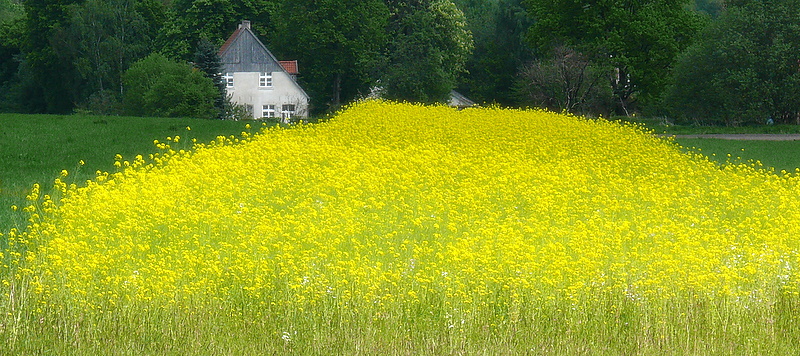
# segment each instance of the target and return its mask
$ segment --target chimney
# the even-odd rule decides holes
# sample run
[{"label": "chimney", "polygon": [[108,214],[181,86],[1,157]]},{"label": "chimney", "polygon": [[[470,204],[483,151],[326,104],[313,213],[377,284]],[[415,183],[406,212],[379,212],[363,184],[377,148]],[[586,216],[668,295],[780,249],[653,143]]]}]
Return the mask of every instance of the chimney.
[{"label": "chimney", "polygon": [[239,26],[240,30],[241,28],[250,29],[250,21],[248,20],[242,20],[242,22]]}]

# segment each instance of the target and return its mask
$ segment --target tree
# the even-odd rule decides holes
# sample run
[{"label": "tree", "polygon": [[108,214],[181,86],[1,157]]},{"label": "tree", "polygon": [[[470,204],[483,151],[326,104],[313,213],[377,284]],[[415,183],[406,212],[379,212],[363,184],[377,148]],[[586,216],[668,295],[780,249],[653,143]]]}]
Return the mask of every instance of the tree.
[{"label": "tree", "polygon": [[212,80],[218,93],[214,101],[214,108],[218,111],[217,118],[224,119],[227,99],[226,83],[224,83],[221,73],[222,69],[221,60],[218,54],[218,48],[212,42],[205,38],[203,38],[199,41],[195,55],[194,65],[203,72],[206,77]]},{"label": "tree", "polygon": [[19,77],[21,50],[21,39],[24,31],[23,22],[19,20],[0,23],[0,111],[12,111],[18,109],[17,103],[19,100],[17,93]]},{"label": "tree", "polygon": [[79,96],[75,90],[80,88],[79,76],[72,62],[66,58],[54,48],[53,42],[60,39],[58,31],[67,24],[69,17],[67,6],[76,2],[76,0],[24,0],[23,4],[25,8],[26,15],[25,30],[22,41],[21,70],[27,76],[20,79],[20,109],[29,112],[66,113],[71,111]]},{"label": "tree", "polygon": [[567,45],[589,56],[590,60],[600,65],[606,65],[616,69],[612,84],[620,115],[630,113],[632,105],[640,98],[646,104],[652,104],[661,96],[677,55],[692,43],[697,32],[704,24],[700,15],[688,8],[685,0],[526,0],[528,11],[534,22],[529,33],[530,43],[542,54],[548,54],[559,44]]},{"label": "tree", "polygon": [[160,54],[153,54],[133,64],[124,74],[123,81],[125,86],[124,105],[125,113],[129,115],[146,116],[181,117],[214,118],[219,114],[214,107],[214,102],[219,94],[213,82],[200,71],[187,64],[173,61]]},{"label": "tree", "polygon": [[[53,47],[64,58],[71,61],[80,79],[78,83],[80,87],[75,89],[76,104],[81,104],[86,101],[105,104],[118,102],[123,94],[121,76],[132,63],[150,53],[152,41],[148,24],[138,10],[135,0],[86,0],[85,2],[68,6],[69,21],[57,32],[59,40],[53,40]],[[114,108],[101,107],[105,105],[90,105],[93,112],[109,114],[114,112]]]},{"label": "tree", "polygon": [[763,123],[771,118],[776,122],[800,124],[800,11],[800,0],[742,1],[730,2],[719,19],[704,31],[700,41],[691,47],[681,56],[675,69],[674,82],[666,101],[670,106],[674,115],[703,124],[710,123],[734,126],[746,123]]},{"label": "tree", "polygon": [[312,98],[312,106],[316,111],[336,109],[344,102],[350,101],[360,94],[368,92],[370,85],[376,79],[382,51],[386,42],[385,28],[389,14],[383,0],[297,0],[284,2],[279,11],[280,22],[276,24],[276,34],[264,37],[273,44],[276,52],[285,58],[298,60],[302,71],[301,82]]},{"label": "tree", "polygon": [[479,102],[492,102],[516,107],[520,103],[512,88],[520,68],[533,59],[528,44],[524,41],[524,36],[530,26],[528,14],[522,6],[522,0],[497,0],[491,1],[469,0],[460,0],[455,3],[464,11],[469,27],[474,39],[474,50],[466,64],[467,72],[458,87],[460,92]]},{"label": "tree", "polygon": [[585,56],[570,48],[562,46],[555,48],[553,58],[546,60],[538,60],[524,67],[520,74],[516,89],[522,103],[537,107],[547,108],[556,111],[565,111],[582,114],[608,114],[611,99],[610,83],[606,80],[609,76],[606,70],[593,66]]},{"label": "tree", "polygon": [[467,60],[473,48],[472,36],[467,28],[464,14],[449,0],[387,0],[391,14],[388,30],[390,40],[387,53],[387,62],[382,80],[385,97],[392,99],[429,103],[449,101],[449,92],[455,88],[460,75],[464,73]]},{"label": "tree", "polygon": [[195,49],[194,47],[201,38],[214,39],[224,39],[240,20],[234,9],[233,1],[229,0],[175,0],[172,9],[172,21],[165,32],[169,37],[166,44],[168,52],[173,59],[191,60]]},{"label": "tree", "polygon": [[693,5],[694,10],[701,13],[706,14],[713,18],[718,17],[721,13],[725,5],[725,0],[695,0]]},{"label": "tree", "polygon": [[[69,113],[77,106],[92,106],[88,102],[102,103],[119,101],[121,97],[121,75],[132,62],[151,52],[152,44],[153,24],[140,14],[153,0],[24,0],[26,14],[21,46],[19,73],[15,90],[18,96],[18,110],[32,112]],[[98,112],[107,113],[107,108],[100,108]]]}]

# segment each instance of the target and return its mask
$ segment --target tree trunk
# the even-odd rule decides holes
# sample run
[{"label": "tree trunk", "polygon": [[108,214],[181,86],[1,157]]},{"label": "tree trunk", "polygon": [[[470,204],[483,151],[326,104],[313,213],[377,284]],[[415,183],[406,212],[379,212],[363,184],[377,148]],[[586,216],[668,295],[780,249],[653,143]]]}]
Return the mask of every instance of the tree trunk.
[{"label": "tree trunk", "polygon": [[336,72],[333,85],[333,98],[332,103],[334,108],[338,108],[339,107],[341,102],[340,98],[341,90],[341,73]]}]

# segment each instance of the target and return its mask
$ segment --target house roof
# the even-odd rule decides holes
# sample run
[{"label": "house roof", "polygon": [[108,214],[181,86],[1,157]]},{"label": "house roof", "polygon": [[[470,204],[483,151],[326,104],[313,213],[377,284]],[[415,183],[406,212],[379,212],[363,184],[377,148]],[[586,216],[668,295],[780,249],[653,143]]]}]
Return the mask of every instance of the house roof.
[{"label": "house roof", "polygon": [[223,45],[218,52],[218,54],[221,58],[223,55],[234,41],[239,36],[241,31],[242,31],[242,26],[240,25],[231,35],[226,41]]},{"label": "house roof", "polygon": [[291,75],[295,75],[299,74],[297,62],[297,60],[282,60],[284,61],[279,61],[280,65]]}]

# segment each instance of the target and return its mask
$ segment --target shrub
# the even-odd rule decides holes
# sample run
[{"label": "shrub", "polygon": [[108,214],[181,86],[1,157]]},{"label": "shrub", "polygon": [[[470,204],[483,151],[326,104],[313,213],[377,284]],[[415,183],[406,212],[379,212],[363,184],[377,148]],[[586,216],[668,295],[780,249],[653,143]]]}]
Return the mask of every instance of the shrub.
[{"label": "shrub", "polygon": [[123,80],[125,91],[123,102],[125,114],[140,116],[183,117],[214,118],[217,113],[214,107],[214,100],[218,94],[211,79],[204,76],[202,72],[185,63],[174,62],[157,52],[135,63],[124,73]]}]

